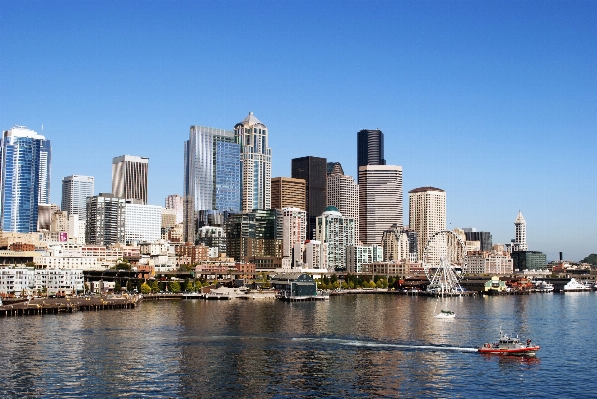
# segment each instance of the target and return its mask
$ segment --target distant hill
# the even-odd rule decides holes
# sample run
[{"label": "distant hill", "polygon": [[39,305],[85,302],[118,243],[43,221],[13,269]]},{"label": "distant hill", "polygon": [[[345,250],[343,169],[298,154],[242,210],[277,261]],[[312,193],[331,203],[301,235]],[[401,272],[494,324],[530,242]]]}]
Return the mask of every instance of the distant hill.
[{"label": "distant hill", "polygon": [[586,263],[593,264],[593,265],[597,264],[597,254],[591,254],[588,256],[582,260],[581,259],[581,263]]}]

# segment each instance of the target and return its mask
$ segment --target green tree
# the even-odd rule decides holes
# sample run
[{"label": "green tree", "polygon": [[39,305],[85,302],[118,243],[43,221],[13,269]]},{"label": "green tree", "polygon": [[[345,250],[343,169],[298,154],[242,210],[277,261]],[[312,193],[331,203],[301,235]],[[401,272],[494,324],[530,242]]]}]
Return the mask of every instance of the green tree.
[{"label": "green tree", "polygon": [[195,286],[192,281],[187,281],[186,285],[185,286],[185,291],[190,292],[194,292],[195,290]]},{"label": "green tree", "polygon": [[114,291],[115,293],[120,292],[121,288],[121,284],[120,281],[116,281],[115,284]]},{"label": "green tree", "polygon": [[125,261],[121,261],[117,263],[114,268],[118,270],[129,270],[131,269],[131,265],[127,262]]},{"label": "green tree", "polygon": [[153,280],[151,284],[151,291],[154,293],[159,292],[160,290],[159,284],[157,280]]},{"label": "green tree", "polygon": [[181,287],[178,281],[172,281],[167,285],[169,286],[169,290],[174,293],[180,293],[181,291]]},{"label": "green tree", "polygon": [[597,254],[591,254],[580,261],[582,262],[580,263],[586,263],[593,264],[593,265],[597,264]]},{"label": "green tree", "polygon": [[343,289],[348,289],[349,287],[349,285],[345,282],[347,281],[343,281],[341,287]]},{"label": "green tree", "polygon": [[152,290],[150,286],[145,282],[141,284],[140,289],[141,293],[145,295],[150,293]]},{"label": "green tree", "polygon": [[202,287],[203,286],[201,281],[200,280],[196,280],[194,286],[195,284],[195,289],[193,289],[197,292],[200,292]]},{"label": "green tree", "polygon": [[376,288],[376,284],[372,279],[369,283],[369,288]]}]

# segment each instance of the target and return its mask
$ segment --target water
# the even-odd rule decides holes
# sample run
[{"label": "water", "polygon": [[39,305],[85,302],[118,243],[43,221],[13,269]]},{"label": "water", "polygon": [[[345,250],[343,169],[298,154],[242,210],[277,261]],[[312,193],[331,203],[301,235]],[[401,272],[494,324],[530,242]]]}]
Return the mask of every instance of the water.
[{"label": "water", "polygon": [[[147,397],[160,398],[251,398],[490,397],[549,397],[594,396],[597,388],[597,373],[593,366],[597,356],[594,339],[597,292],[521,296],[444,299],[441,307],[456,311],[456,320],[440,320],[432,318],[436,302],[433,298],[380,295],[350,295],[332,298],[325,302],[287,303],[275,301],[147,301],[135,310],[110,311],[0,319],[0,391],[3,397],[81,398]],[[508,333],[514,332],[542,346],[536,359],[483,356],[476,353],[476,347],[497,338],[500,326]]]}]

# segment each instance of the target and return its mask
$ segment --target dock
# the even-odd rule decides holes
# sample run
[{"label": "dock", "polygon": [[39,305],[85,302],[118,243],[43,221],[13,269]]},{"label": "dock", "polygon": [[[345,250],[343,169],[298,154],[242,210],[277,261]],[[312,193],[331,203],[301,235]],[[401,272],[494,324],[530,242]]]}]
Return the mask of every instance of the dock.
[{"label": "dock", "polygon": [[94,311],[120,309],[135,309],[141,300],[141,297],[136,295],[129,296],[104,295],[106,296],[77,297],[61,298],[35,298],[33,299],[0,306],[0,317],[8,317],[38,315],[47,315],[63,313],[72,313],[80,311]]}]

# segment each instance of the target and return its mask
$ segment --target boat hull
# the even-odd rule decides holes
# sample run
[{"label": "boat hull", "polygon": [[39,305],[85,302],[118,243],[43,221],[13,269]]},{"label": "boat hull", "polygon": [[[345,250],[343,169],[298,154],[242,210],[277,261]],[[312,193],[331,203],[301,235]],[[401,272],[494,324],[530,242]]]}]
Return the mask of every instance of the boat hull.
[{"label": "boat hull", "polygon": [[484,354],[508,355],[529,356],[535,356],[537,351],[540,349],[540,346],[535,346],[529,347],[506,349],[494,348],[483,347],[478,349],[478,352]]}]

